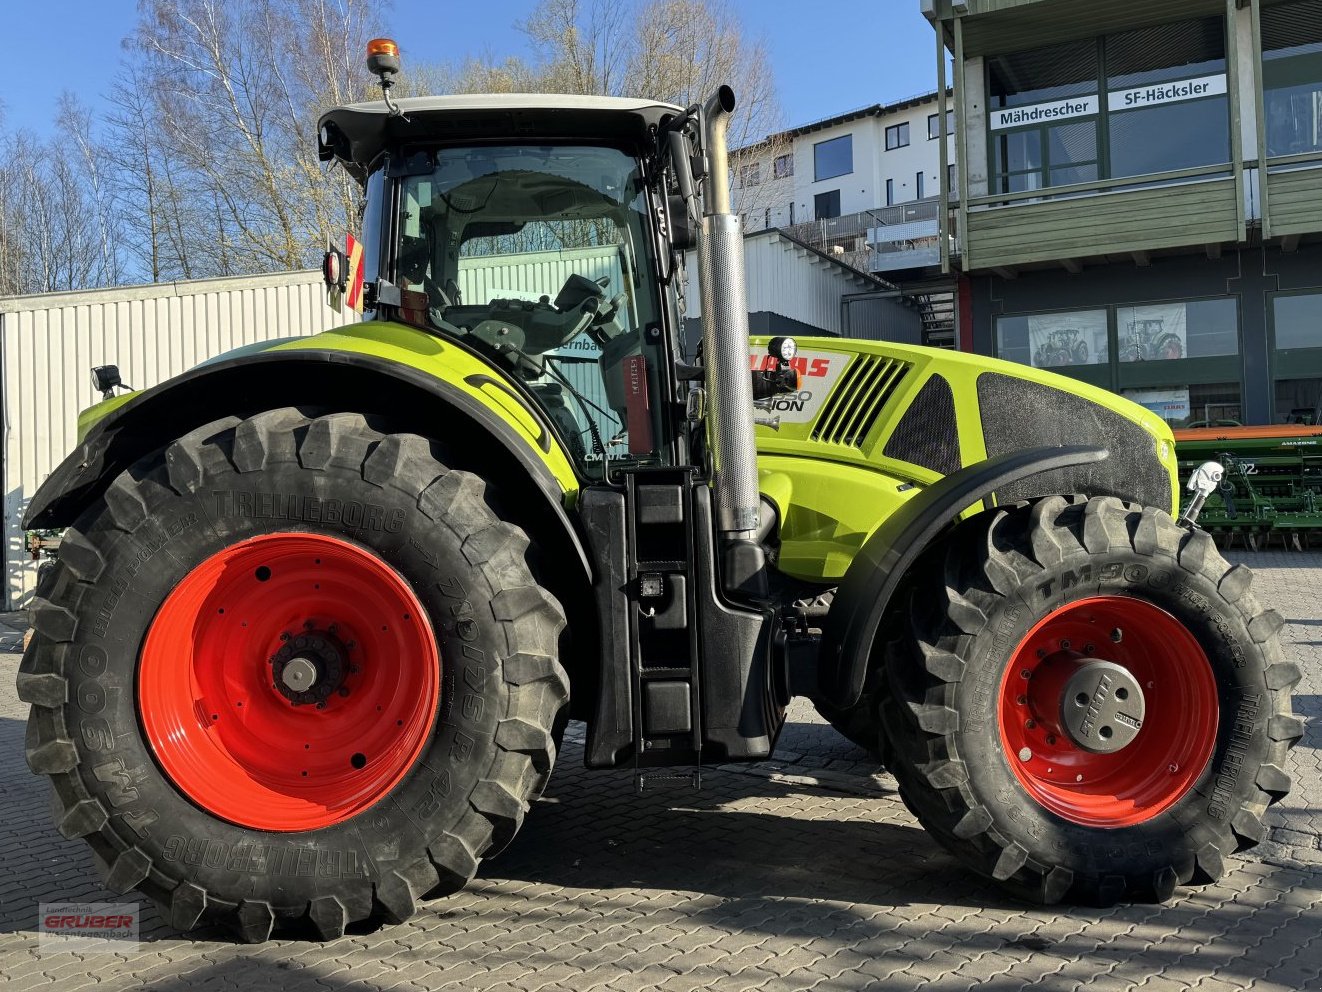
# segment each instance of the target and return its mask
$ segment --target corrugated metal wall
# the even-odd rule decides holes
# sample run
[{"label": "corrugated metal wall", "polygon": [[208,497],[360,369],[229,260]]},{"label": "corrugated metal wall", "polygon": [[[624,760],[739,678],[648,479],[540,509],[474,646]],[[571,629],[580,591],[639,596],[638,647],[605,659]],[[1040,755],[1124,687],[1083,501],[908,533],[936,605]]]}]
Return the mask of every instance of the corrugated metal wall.
[{"label": "corrugated metal wall", "polygon": [[91,366],[117,364],[125,381],[141,390],[233,348],[270,339],[316,333],[347,321],[328,307],[319,271],[277,274],[70,293],[0,298],[0,359],[3,363],[4,548],[6,609],[24,606],[35,583],[36,565],[26,554],[20,517],[38,485],[75,445],[76,413],[99,399],[90,381]]},{"label": "corrugated metal wall", "polygon": [[[774,229],[753,234],[744,239],[748,308],[750,313],[769,312],[836,336],[848,333],[842,322],[842,300],[847,296],[884,290],[885,285],[784,237]],[[896,300],[875,300],[851,309],[851,336],[881,340],[910,341],[920,321],[917,313]],[[686,317],[700,317],[696,259],[691,252],[685,262],[689,285],[686,294]]]},{"label": "corrugated metal wall", "polygon": [[[553,299],[570,275],[578,274],[594,280],[604,276],[610,277],[604,293],[610,298],[624,289],[624,277],[617,245],[602,247],[460,258],[458,280],[464,304],[478,304],[502,297],[531,298],[547,295]],[[622,428],[620,421],[609,409],[605,388],[598,365],[601,350],[585,333],[551,354],[570,360],[555,362],[555,367],[585,401],[595,406],[600,435],[610,454],[614,455],[617,449],[608,443]],[[586,451],[594,450],[587,424],[589,414],[572,394],[562,390],[564,404],[581,428],[579,433]],[[552,377],[548,376],[541,381],[552,382]]]},{"label": "corrugated metal wall", "polygon": [[618,248],[613,245],[605,247],[499,255],[466,257],[459,259],[459,283],[463,302],[469,304],[483,303],[503,296],[521,298],[548,295],[553,299],[569,276],[576,273],[594,280],[604,276],[610,277],[607,293],[612,296],[622,290],[622,277]]}]

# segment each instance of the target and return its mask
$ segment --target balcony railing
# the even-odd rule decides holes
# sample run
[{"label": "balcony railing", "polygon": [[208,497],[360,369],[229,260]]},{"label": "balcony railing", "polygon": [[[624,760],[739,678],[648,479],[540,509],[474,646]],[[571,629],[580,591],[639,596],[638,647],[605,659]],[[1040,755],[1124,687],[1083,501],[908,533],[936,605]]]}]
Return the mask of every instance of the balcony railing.
[{"label": "balcony railing", "polygon": [[784,229],[790,236],[862,271],[871,273],[930,266],[940,264],[939,241],[939,221],[940,199],[934,197],[790,226]]}]

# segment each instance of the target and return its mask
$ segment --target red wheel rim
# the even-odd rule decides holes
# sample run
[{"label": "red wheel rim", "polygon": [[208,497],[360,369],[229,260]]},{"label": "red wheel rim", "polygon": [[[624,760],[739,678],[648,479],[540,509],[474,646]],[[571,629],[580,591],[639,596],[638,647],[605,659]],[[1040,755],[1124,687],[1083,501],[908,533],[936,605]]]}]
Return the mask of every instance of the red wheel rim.
[{"label": "red wheel rim", "polygon": [[269,832],[324,828],[355,815],[389,793],[413,766],[428,739],[438,709],[440,656],[426,613],[405,580],[372,553],[340,539],[307,533],[277,533],[253,538],[218,552],[193,569],[164,601],[147,634],[139,663],[137,693],[144,732],[157,760],[177,788],[200,808],[236,824]]},{"label": "red wheel rim", "polygon": [[[1039,621],[1019,643],[1002,678],[998,713],[1002,746],[1013,774],[1038,803],[1065,819],[1087,826],[1113,828],[1143,823],[1169,808],[1190,790],[1211,759],[1219,721],[1218,689],[1207,656],[1190,631],[1170,614],[1148,602],[1124,596],[1100,596],[1072,602]],[[1119,751],[1102,754],[1077,745],[1062,720],[1064,677],[1094,659],[1116,664],[1141,688],[1147,715],[1133,739]]]}]

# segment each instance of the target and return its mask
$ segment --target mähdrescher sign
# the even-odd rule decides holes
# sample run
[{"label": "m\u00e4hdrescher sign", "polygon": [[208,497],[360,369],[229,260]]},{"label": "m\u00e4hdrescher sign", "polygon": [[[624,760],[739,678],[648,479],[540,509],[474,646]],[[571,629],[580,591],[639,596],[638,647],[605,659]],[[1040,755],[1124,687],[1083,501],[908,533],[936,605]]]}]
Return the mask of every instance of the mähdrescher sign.
[{"label": "m\u00e4hdrescher sign", "polygon": [[1071,118],[1096,115],[1099,109],[1099,97],[1094,94],[1038,104],[992,111],[991,116],[991,130],[1001,130],[1037,124],[1048,124]]},{"label": "m\u00e4hdrescher sign", "polygon": [[[1225,74],[1151,84],[1107,93],[1107,107],[1110,112],[1115,112],[1199,99],[1227,94],[1227,80]],[[1098,95],[1092,94],[1043,103],[996,110],[990,113],[990,129],[994,131],[1054,123],[1075,118],[1095,116],[1099,113],[1100,100]]]},{"label": "m\u00e4hdrescher sign", "polygon": [[1108,93],[1108,109],[1113,112],[1198,99],[1227,94],[1227,80],[1225,74],[1209,76],[1163,83],[1157,83]]}]

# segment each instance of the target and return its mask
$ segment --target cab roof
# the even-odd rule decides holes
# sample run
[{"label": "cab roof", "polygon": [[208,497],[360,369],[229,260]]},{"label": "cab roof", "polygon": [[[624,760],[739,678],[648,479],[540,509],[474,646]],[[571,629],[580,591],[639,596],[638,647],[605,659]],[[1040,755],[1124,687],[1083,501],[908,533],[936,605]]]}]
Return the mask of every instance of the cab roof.
[{"label": "cab roof", "polygon": [[318,132],[319,158],[324,161],[336,159],[360,177],[387,146],[399,143],[423,142],[581,140],[587,143],[635,144],[647,138],[649,128],[683,111],[678,106],[651,100],[611,97],[550,94],[466,94],[407,98],[395,100],[403,114],[392,116],[383,101],[340,106],[321,115]]}]

